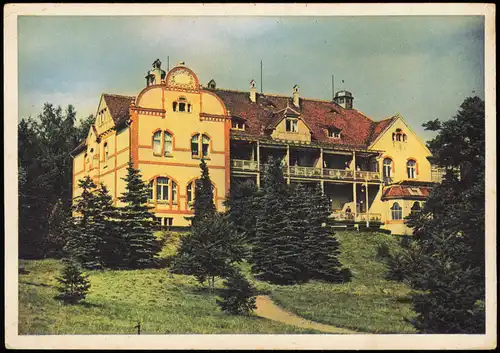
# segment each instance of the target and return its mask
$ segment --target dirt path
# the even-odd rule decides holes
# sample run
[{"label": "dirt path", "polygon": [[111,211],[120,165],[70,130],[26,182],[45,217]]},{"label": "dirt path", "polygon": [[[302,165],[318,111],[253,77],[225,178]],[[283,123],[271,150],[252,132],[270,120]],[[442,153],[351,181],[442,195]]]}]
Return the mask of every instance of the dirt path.
[{"label": "dirt path", "polygon": [[256,304],[257,308],[254,312],[259,316],[268,319],[299,327],[318,330],[323,332],[343,334],[352,333],[357,333],[351,330],[333,326],[319,323],[302,318],[292,313],[287,312],[275,304],[270,297],[261,295],[256,297]]}]

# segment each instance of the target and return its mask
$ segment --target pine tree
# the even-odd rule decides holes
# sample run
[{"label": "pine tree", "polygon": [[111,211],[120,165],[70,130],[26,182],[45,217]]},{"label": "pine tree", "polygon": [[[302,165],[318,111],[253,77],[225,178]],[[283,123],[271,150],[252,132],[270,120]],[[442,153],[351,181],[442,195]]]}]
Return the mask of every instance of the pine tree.
[{"label": "pine tree", "polygon": [[465,99],[456,116],[444,123],[437,120],[426,123],[424,127],[429,130],[437,131],[438,135],[427,143],[439,165],[447,170],[446,174],[442,183],[434,187],[421,212],[408,217],[408,225],[414,228],[414,242],[401,257],[403,261],[394,261],[393,265],[402,265],[397,270],[393,268],[391,272],[403,277],[415,289],[424,291],[413,294],[412,299],[417,316],[412,322],[416,328],[425,333],[484,333],[485,327],[484,305],[485,289],[485,261],[484,257],[485,235],[485,227],[484,216],[485,212],[484,175],[485,162],[484,103],[479,97]]},{"label": "pine tree", "polygon": [[171,268],[173,272],[195,276],[201,284],[208,280],[208,287],[213,289],[215,285],[215,277],[226,277],[232,270],[234,264],[241,261],[245,255],[244,238],[240,233],[236,232],[234,227],[226,215],[215,213],[210,217],[205,217],[203,222],[196,222],[192,225],[190,233],[183,237],[176,257]]},{"label": "pine tree", "polygon": [[255,240],[252,249],[252,271],[257,278],[277,284],[293,284],[300,280],[302,271],[301,261],[299,259],[300,247],[296,234],[290,221],[288,196],[289,191],[284,181],[281,160],[272,160],[264,176],[264,183],[261,199],[261,210],[258,215]]},{"label": "pine tree", "polygon": [[256,290],[240,272],[236,270],[234,270],[223,283],[226,288],[224,292],[222,293],[221,298],[216,300],[217,305],[221,308],[222,311],[235,315],[248,315],[248,313],[256,308],[256,297],[255,299]]},{"label": "pine tree", "polygon": [[334,235],[333,231],[329,225],[329,218],[330,212],[329,201],[323,193],[318,185],[310,195],[305,206],[306,216],[310,225],[308,230],[305,235],[304,244],[304,252],[303,256],[309,277],[330,282],[343,282],[350,280],[349,271],[346,269],[341,269],[342,266],[338,258],[340,253],[339,244]]},{"label": "pine tree", "polygon": [[204,159],[202,157],[200,165],[201,173],[201,177],[196,180],[195,187],[195,197],[193,206],[194,212],[194,217],[190,218],[193,225],[197,223],[203,221],[203,219],[212,217],[216,212],[216,208],[214,203],[214,199],[213,188],[209,174],[209,170],[207,165]]},{"label": "pine tree", "polygon": [[102,256],[103,239],[103,235],[99,228],[99,220],[101,217],[101,209],[94,192],[96,188],[95,184],[88,175],[79,181],[79,186],[82,190],[81,195],[75,199],[75,203],[72,209],[78,214],[77,218],[69,225],[68,234],[68,240],[64,248],[65,252],[81,264],[84,268],[97,269],[105,268],[105,262]]},{"label": "pine tree", "polygon": [[91,285],[88,279],[88,275],[83,274],[80,267],[76,261],[68,260],[61,274],[61,277],[56,278],[60,284],[59,289],[60,294],[56,297],[68,304],[75,304],[85,299]]},{"label": "pine tree", "polygon": [[127,176],[121,179],[126,182],[125,191],[119,200],[126,204],[119,211],[119,215],[122,235],[126,244],[126,251],[124,254],[125,261],[130,268],[148,267],[156,264],[156,257],[161,249],[161,244],[154,236],[153,231],[155,222],[154,216],[151,212],[151,207],[147,205],[149,189],[142,179],[140,172],[134,168],[131,161],[127,168]]}]

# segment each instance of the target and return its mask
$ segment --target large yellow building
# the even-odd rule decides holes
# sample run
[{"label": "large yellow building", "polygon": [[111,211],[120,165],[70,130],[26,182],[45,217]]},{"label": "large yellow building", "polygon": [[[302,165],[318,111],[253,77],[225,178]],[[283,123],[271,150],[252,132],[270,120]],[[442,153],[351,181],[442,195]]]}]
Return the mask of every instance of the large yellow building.
[{"label": "large yellow building", "polygon": [[87,175],[107,186],[117,206],[121,204],[118,199],[125,187],[123,178],[126,174],[127,163],[131,161],[151,187],[150,202],[156,215],[163,225],[188,226],[185,216],[192,214],[191,207],[194,196],[194,182],[200,175],[199,163],[202,157],[206,160],[214,187],[215,201],[218,210],[224,210],[223,202],[232,183],[251,178],[259,185],[269,157],[282,158],[287,183],[319,184],[332,203],[332,215],[340,224],[361,226],[377,224],[397,234],[408,234],[410,230],[404,223],[404,219],[409,213],[420,209],[434,182],[439,181],[440,173],[430,165],[431,152],[399,115],[377,122],[353,108],[353,96],[347,91],[337,92],[333,101],[300,98],[298,85],[293,87],[291,97],[257,93],[254,79],[250,83],[250,92],[218,89],[213,79],[205,86],[200,84],[195,73],[182,63],[165,72],[161,67],[161,62],[157,59],[146,77],[146,87],[135,97],[107,94],[102,94],[98,107],[95,121],[86,138],[73,152],[73,198],[79,195],[78,180]]}]

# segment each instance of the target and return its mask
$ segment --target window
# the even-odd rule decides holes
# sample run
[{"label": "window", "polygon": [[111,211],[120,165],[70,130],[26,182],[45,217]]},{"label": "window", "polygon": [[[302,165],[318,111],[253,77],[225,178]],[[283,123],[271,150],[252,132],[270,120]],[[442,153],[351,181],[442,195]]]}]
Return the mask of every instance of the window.
[{"label": "window", "polygon": [[187,200],[188,204],[190,204],[194,201],[195,185],[195,180],[194,180],[188,184],[187,187]]},{"label": "window", "polygon": [[[167,131],[156,131],[153,135],[153,154],[156,156],[171,156],[173,149],[173,136]],[[163,133],[163,138],[161,137]],[[163,145],[161,144],[163,140]]]},{"label": "window", "polygon": [[417,201],[416,201],[411,208],[411,213],[419,213],[421,211],[421,207],[419,202]]},{"label": "window", "polygon": [[389,158],[385,158],[383,162],[383,175],[384,179],[391,178],[392,166],[393,161]]},{"label": "window", "polygon": [[189,112],[189,114],[192,110],[192,107],[190,103],[188,103],[185,97],[180,97],[176,100],[178,101],[174,101],[172,106],[174,112]]},{"label": "window", "polygon": [[85,153],[84,158],[84,166],[83,164],[84,171],[87,170],[88,159],[88,155],[89,154]]},{"label": "window", "polygon": [[407,174],[409,179],[415,179],[416,177],[416,161],[412,160],[409,160],[407,163]]},{"label": "window", "polygon": [[329,128],[328,131],[328,137],[333,138],[340,138],[340,130],[339,130],[335,128]]},{"label": "window", "polygon": [[164,131],[164,155],[166,156],[172,154],[173,142],[172,135],[166,131]]},{"label": "window", "polygon": [[405,134],[401,135],[403,136],[403,142],[406,142],[407,140],[407,135]]},{"label": "window", "polygon": [[93,156],[94,158],[94,150],[92,147],[90,150],[90,169],[92,169],[94,165]]},{"label": "window", "polygon": [[289,132],[298,132],[298,121],[297,119],[293,119],[287,118],[286,121],[286,131]]},{"label": "window", "polygon": [[103,151],[104,149],[104,166],[107,166],[109,157],[108,149],[108,145],[106,141],[104,144]]},{"label": "window", "polygon": [[153,190],[156,190],[155,197],[157,202],[161,202],[170,201],[174,204],[178,203],[177,202],[177,185],[174,181],[167,177],[158,177],[149,183],[150,194],[149,192],[149,201],[153,201]]},{"label": "window", "polygon": [[233,120],[232,123],[232,129],[237,130],[245,130],[245,123],[241,121]]},{"label": "window", "polygon": [[400,205],[396,202],[392,205],[391,210],[392,221],[393,220],[402,220],[402,209]]},{"label": "window", "polygon": [[161,155],[161,131],[158,131],[154,133],[153,138],[153,154],[157,155]]},{"label": "window", "polygon": [[[203,134],[201,134],[201,140],[200,138],[200,134],[195,134],[191,139],[191,147],[192,157],[195,158],[207,157],[209,155],[210,139],[207,135]],[[200,154],[201,151],[201,156]]]},{"label": "window", "polygon": [[395,141],[402,142],[400,141],[405,142],[407,141],[407,137],[405,133],[400,129],[399,128],[395,130],[396,131],[392,133],[392,140]]}]

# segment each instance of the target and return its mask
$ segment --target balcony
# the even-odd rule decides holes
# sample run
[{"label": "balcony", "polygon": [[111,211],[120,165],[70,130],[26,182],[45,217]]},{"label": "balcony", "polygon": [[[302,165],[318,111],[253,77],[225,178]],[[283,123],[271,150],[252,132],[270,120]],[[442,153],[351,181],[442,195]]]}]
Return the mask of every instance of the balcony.
[{"label": "balcony", "polygon": [[334,212],[330,215],[335,221],[344,222],[365,222],[368,220],[371,222],[382,222],[382,215],[378,213],[358,213],[355,218],[354,213],[338,212]]},{"label": "balcony", "polygon": [[341,180],[346,180],[344,179],[350,180],[354,179],[354,171],[349,169],[325,169],[327,168],[323,169],[323,174],[325,178]]},{"label": "balcony", "polygon": [[315,177],[319,178],[322,176],[321,169],[321,168],[310,167],[296,166],[290,166],[290,176],[301,177]]},{"label": "balcony", "polygon": [[257,161],[249,160],[242,160],[232,159],[231,161],[231,165],[232,169],[243,171],[249,171],[254,172],[258,171],[258,168]]},{"label": "balcony", "polygon": [[356,171],[356,173],[355,175],[357,180],[375,180],[380,181],[381,179],[381,174],[380,172],[368,171]]}]

